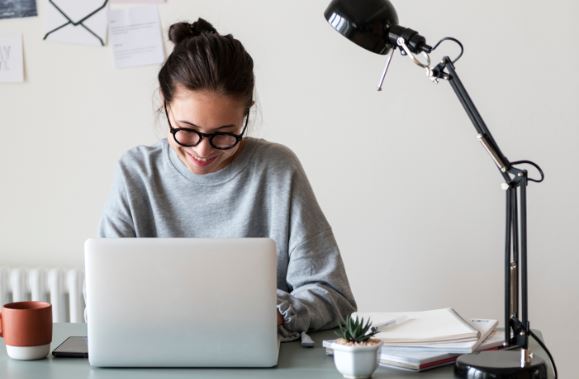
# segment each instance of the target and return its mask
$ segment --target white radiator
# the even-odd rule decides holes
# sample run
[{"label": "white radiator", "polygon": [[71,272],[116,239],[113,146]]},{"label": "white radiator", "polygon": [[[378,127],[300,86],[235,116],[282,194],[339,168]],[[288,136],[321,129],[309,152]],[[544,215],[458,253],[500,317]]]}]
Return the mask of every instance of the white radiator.
[{"label": "white radiator", "polygon": [[71,322],[75,323],[84,322],[83,314],[85,305],[83,296],[84,274],[81,270],[61,269],[33,269],[0,267],[0,305],[12,302],[34,300],[45,301],[52,304],[53,322]]}]

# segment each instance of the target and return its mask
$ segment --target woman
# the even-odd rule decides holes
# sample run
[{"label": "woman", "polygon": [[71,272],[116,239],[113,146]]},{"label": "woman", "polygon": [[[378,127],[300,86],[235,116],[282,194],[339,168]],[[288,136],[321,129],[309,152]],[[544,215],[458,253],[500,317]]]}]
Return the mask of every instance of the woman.
[{"label": "woman", "polygon": [[240,42],[230,35],[220,35],[206,20],[200,19],[193,24],[179,23],[170,26],[169,39],[176,45],[158,75],[163,105],[169,128],[167,138],[153,146],[140,146],[129,151],[121,158],[114,187],[100,224],[100,237],[269,237],[276,241],[278,256],[277,270],[278,322],[282,335],[289,338],[297,336],[299,332],[335,327],[339,321],[355,310],[356,306],[332,231],[317,202],[303,170],[296,156],[284,146],[245,136],[254,90],[253,61]]}]

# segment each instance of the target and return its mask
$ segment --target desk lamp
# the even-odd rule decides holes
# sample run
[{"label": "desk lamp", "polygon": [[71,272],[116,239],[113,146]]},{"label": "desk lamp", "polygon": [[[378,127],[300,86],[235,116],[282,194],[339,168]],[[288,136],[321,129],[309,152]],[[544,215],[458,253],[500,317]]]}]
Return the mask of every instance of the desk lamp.
[{"label": "desk lamp", "polygon": [[[454,369],[456,377],[481,379],[492,378],[529,378],[540,379],[547,378],[546,363],[539,357],[533,356],[528,347],[529,336],[533,336],[545,350],[551,359],[556,377],[557,371],[552,357],[549,351],[531,329],[527,313],[527,266],[526,189],[529,181],[540,182],[545,178],[540,167],[534,163],[526,160],[511,162],[502,153],[457,75],[454,65],[462,55],[463,47],[459,41],[450,37],[444,38],[433,47],[428,45],[425,38],[415,31],[398,24],[398,17],[394,7],[388,0],[333,0],[324,13],[326,19],[335,30],[356,44],[372,52],[386,56],[386,62],[379,81],[378,90],[381,89],[394,52],[397,48],[403,56],[407,56],[417,65],[426,71],[428,77],[436,83],[441,80],[448,81],[468,115],[476,130],[477,138],[496,164],[504,181],[502,187],[506,193],[506,232],[504,269],[505,287],[504,315],[505,319],[505,349],[500,351],[490,351],[463,355],[457,359]],[[445,41],[455,42],[460,48],[460,54],[452,60],[446,55],[438,65],[431,65],[429,54]],[[516,167],[526,163],[536,168],[540,175],[538,179],[529,178],[526,170]]]}]

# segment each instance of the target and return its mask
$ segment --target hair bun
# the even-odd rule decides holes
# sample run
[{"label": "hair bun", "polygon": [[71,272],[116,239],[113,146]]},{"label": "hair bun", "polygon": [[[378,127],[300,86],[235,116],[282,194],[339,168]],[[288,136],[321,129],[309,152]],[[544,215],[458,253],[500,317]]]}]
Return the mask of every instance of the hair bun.
[{"label": "hair bun", "polygon": [[169,40],[173,42],[174,44],[178,44],[184,40],[187,39],[199,36],[205,33],[217,33],[217,30],[207,21],[202,18],[200,18],[192,24],[185,22],[181,22],[173,24],[169,29]]},{"label": "hair bun", "polygon": [[195,22],[190,25],[190,26],[193,36],[195,36],[199,35],[203,33],[217,33],[217,30],[213,27],[211,23],[202,18],[200,18]]}]

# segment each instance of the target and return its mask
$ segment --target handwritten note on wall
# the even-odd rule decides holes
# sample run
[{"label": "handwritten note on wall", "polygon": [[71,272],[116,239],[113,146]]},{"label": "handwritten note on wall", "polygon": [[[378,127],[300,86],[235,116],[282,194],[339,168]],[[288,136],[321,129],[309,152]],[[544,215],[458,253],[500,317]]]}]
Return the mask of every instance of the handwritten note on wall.
[{"label": "handwritten note on wall", "polygon": [[114,61],[117,68],[124,68],[156,64],[160,64],[164,59],[164,55],[160,21],[157,6],[145,5],[144,6],[132,7],[125,9],[114,9],[110,11],[109,18],[109,31],[110,39],[113,50]]},{"label": "handwritten note on wall", "polygon": [[23,67],[22,40],[21,33],[14,32],[16,33],[0,34],[0,82],[24,82]]}]

